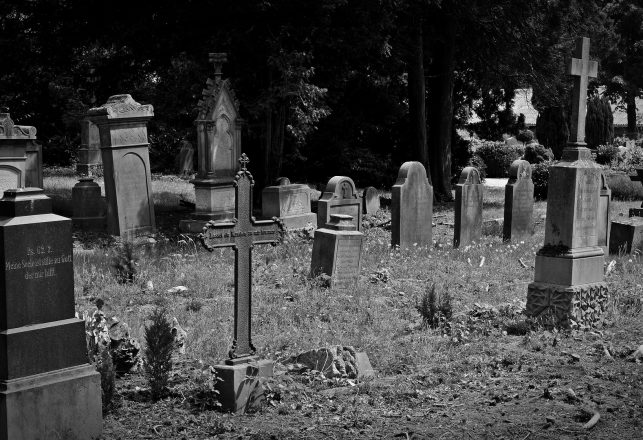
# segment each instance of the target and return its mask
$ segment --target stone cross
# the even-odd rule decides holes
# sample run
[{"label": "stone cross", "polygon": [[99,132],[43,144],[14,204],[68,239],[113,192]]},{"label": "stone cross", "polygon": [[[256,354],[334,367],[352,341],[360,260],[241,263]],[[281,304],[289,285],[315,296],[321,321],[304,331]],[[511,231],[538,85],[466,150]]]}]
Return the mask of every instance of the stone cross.
[{"label": "stone cross", "polygon": [[579,146],[584,146],[585,132],[585,124],[587,101],[587,96],[588,78],[593,78],[597,77],[598,65],[597,61],[590,61],[589,57],[590,39],[586,37],[577,38],[574,54],[574,58],[571,59],[568,66],[568,74],[575,76],[572,97],[572,115],[570,137],[569,143]]},{"label": "stone cross", "polygon": [[236,174],[234,183],[236,200],[235,205],[235,217],[231,220],[208,222],[198,237],[204,247],[210,252],[219,247],[232,247],[235,252],[235,304],[234,341],[226,364],[235,365],[251,361],[256,350],[251,341],[251,301],[252,279],[252,250],[255,244],[275,244],[280,240],[281,224],[278,219],[256,221],[252,214],[252,189],[254,185],[254,180],[251,174],[247,169],[248,158],[244,152],[239,160],[241,167],[240,171]]},{"label": "stone cross", "polygon": [[214,65],[215,73],[215,81],[219,82],[221,80],[222,72],[222,68],[223,64],[227,62],[227,53],[209,53],[209,61]]}]

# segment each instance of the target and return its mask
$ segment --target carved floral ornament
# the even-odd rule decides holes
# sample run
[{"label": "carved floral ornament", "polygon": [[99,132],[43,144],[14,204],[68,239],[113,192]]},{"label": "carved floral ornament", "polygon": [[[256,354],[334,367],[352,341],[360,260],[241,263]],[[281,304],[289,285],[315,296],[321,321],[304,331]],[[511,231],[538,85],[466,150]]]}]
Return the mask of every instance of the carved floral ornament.
[{"label": "carved floral ornament", "polygon": [[36,139],[36,128],[32,126],[25,126],[15,125],[13,121],[10,117],[9,113],[0,113],[0,139]]},{"label": "carved floral ornament", "polygon": [[228,79],[223,80],[218,82],[208,79],[206,84],[206,88],[202,90],[202,99],[198,102],[197,107],[199,115],[197,122],[200,120],[205,120],[212,113],[215,106],[219,99],[220,95],[224,93],[228,96],[230,101],[233,105],[238,114],[239,103],[234,92],[231,87]]}]

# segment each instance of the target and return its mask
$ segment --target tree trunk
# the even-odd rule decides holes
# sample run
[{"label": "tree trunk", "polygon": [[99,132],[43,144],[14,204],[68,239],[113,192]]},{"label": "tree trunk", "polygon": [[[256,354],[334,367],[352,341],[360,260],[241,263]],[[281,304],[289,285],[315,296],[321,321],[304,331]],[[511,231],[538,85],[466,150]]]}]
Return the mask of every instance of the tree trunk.
[{"label": "tree trunk", "polygon": [[266,135],[266,145],[264,157],[264,186],[272,185],[275,179],[279,177],[282,169],[285,135],[286,113],[286,107],[285,102],[281,101],[273,108],[269,108],[267,112]]},{"label": "tree trunk", "polygon": [[431,181],[428,165],[427,134],[426,123],[426,103],[425,82],[423,58],[424,58],[423,47],[422,19],[419,11],[415,11],[418,13],[411,13],[411,19],[410,30],[411,34],[410,39],[410,49],[407,62],[408,76],[409,116],[410,121],[411,143],[410,154],[406,156],[411,160],[415,160],[421,162],[427,169],[429,181]]},{"label": "tree trunk", "polygon": [[627,88],[626,97],[627,128],[628,136],[636,140],[637,133],[636,106],[636,101],[637,89],[630,86]]},{"label": "tree trunk", "polygon": [[440,34],[443,40],[438,42],[434,55],[432,69],[432,78],[430,82],[429,128],[428,149],[433,188],[435,196],[444,200],[452,200],[451,169],[451,151],[453,127],[454,104],[453,100],[455,71],[455,24],[452,18],[441,16],[438,20],[438,25],[441,30]]}]

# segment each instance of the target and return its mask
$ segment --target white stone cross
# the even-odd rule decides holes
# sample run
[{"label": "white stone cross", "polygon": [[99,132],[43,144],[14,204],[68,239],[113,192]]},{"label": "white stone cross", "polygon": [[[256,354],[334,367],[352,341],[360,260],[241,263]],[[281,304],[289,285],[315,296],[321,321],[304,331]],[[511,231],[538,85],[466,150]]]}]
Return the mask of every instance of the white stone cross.
[{"label": "white stone cross", "polygon": [[588,78],[596,78],[598,70],[598,62],[589,60],[590,39],[585,37],[577,38],[574,54],[574,58],[571,59],[568,66],[568,74],[575,76],[572,97],[572,112],[571,129],[569,143],[574,144],[579,147],[584,146],[585,132],[585,123],[587,103],[587,96]]}]

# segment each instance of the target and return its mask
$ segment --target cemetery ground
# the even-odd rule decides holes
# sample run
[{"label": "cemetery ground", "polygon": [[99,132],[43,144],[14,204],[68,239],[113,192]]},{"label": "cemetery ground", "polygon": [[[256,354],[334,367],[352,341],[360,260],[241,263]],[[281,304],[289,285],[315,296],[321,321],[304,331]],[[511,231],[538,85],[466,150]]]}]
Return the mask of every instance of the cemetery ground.
[{"label": "cemetery ground", "polygon": [[[528,283],[533,282],[535,253],[543,245],[545,202],[535,203],[535,235],[521,243],[502,243],[502,226],[486,221],[482,239],[474,245],[452,249],[453,203],[434,206],[433,247],[391,250],[388,207],[373,217],[365,217],[365,242],[359,284],[353,291],[327,290],[322,279],[308,279],[313,241],[302,234],[289,234],[279,246],[260,246],[254,249],[253,336],[259,357],[277,360],[275,377],[265,383],[265,400],[246,416],[218,413],[209,367],[225,357],[232,341],[234,253],[228,249],[208,253],[189,236],[177,233],[178,221],[190,214],[177,202],[192,195],[192,185],[173,176],[159,176],[152,180],[158,231],[154,238],[134,248],[135,274],[133,283],[121,283],[112,263],[119,252],[118,242],[106,235],[85,233],[74,234],[75,293],[78,313],[94,312],[97,299],[104,301],[104,313],[128,324],[134,337],[143,342],[143,329],[152,310],[164,306],[187,332],[185,355],[176,356],[167,396],[153,403],[142,370],[119,376],[112,408],[105,414],[103,439],[312,438],[495,438],[520,439],[601,438],[641,438],[643,431],[643,366],[633,354],[643,342],[643,267],[640,255],[611,255],[605,262],[616,260],[606,278],[611,296],[606,326],[600,329],[563,331],[528,327],[522,314]],[[378,376],[364,379],[327,378],[315,372],[289,372],[284,360],[306,350],[333,345],[352,346],[367,353]],[[61,210],[76,181],[71,170],[47,170],[44,186]],[[484,220],[502,218],[504,188],[485,188]],[[613,201],[612,219],[640,205],[640,201]],[[428,299],[434,285],[440,314],[432,314]],[[597,412],[601,418],[589,429],[586,425]],[[188,290],[168,293],[175,286],[185,286]]]}]

